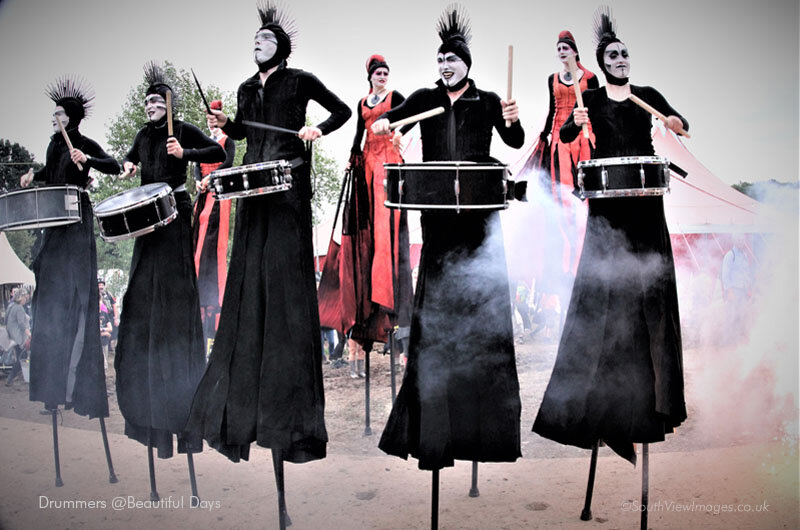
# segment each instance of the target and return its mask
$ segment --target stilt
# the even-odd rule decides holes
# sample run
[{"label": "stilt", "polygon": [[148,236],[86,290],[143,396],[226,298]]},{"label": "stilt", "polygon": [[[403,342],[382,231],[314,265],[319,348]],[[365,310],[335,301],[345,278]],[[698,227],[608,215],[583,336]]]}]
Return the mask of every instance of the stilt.
[{"label": "stilt", "polygon": [[150,494],[150,500],[156,502],[160,501],[160,498],[156,488],[156,484],[154,464],[153,450],[152,441],[148,441],[148,462],[150,482],[151,491]]},{"label": "stilt", "polygon": [[284,475],[283,460],[280,450],[272,448],[272,454],[273,464],[278,496],[279,520],[279,526],[280,530],[284,530],[292,524],[286,508],[285,494]]},{"label": "stilt", "polygon": [[370,424],[370,352],[365,350],[365,425],[364,436],[371,436],[372,432]]},{"label": "stilt", "polygon": [[585,504],[580,516],[580,519],[584,521],[590,521],[592,518],[591,507],[596,470],[598,453],[598,449],[601,442],[598,440],[592,448],[589,475],[585,500]]},{"label": "stilt", "polygon": [[649,443],[642,443],[642,502],[640,530],[647,530],[649,494]]},{"label": "stilt", "polygon": [[476,498],[480,495],[477,482],[478,482],[478,462],[473,460],[472,465],[472,478],[471,487],[469,493],[469,497]]},{"label": "stilt", "polygon": [[432,470],[431,509],[431,530],[438,530],[438,516],[439,494],[439,469]]},{"label": "stilt", "polygon": [[52,411],[52,426],[54,450],[54,457],[56,478],[55,483],[55,487],[62,487],[63,483],[60,472],[59,446],[58,443],[58,432],[57,419],[58,409],[54,408]]},{"label": "stilt", "polygon": [[199,501],[199,496],[198,492],[194,466],[193,457],[192,453],[187,451],[187,458],[190,480],[192,495],[196,503],[200,502]]},{"label": "stilt", "polygon": [[397,342],[395,338],[395,333],[392,329],[389,334],[390,354],[390,359],[391,389],[391,402],[393,405],[396,398],[396,377],[395,356],[396,346]]},{"label": "stilt", "polygon": [[113,484],[119,482],[115,474],[111,457],[107,433],[104,418],[100,417],[99,419],[107,464],[109,472],[109,483]]}]

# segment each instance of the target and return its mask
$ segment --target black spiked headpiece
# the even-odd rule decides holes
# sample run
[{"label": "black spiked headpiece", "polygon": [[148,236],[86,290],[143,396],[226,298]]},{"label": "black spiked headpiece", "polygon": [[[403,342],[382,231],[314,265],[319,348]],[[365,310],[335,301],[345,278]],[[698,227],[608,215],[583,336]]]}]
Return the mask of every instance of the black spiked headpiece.
[{"label": "black spiked headpiece", "polygon": [[278,5],[273,0],[260,0],[257,5],[258,11],[262,26],[258,29],[266,29],[271,31],[275,34],[277,41],[277,49],[275,55],[267,62],[259,65],[259,71],[266,71],[276,65],[286,60],[290,55],[294,49],[297,32],[296,26],[294,21],[288,14],[286,8]]},{"label": "black spiked headpiece", "polygon": [[175,91],[169,83],[166,73],[164,69],[159,62],[152,60],[145,64],[143,68],[146,82],[149,84],[145,95],[155,94],[159,94],[166,100],[167,91],[172,93],[172,106],[174,110],[177,106],[177,95]]},{"label": "black spiked headpiece", "polygon": [[89,115],[92,108],[95,95],[91,87],[82,79],[72,76],[65,75],[60,77],[46,87],[45,91],[48,97],[58,106],[63,107],[69,119],[68,127],[71,129],[77,127],[82,120]]},{"label": "black spiked headpiece", "polygon": [[[616,36],[617,28],[617,23],[609,6],[599,6],[595,13],[593,22],[594,32],[594,39],[596,47],[596,59],[600,68],[609,82],[613,84],[620,84],[619,80],[612,75],[605,69],[604,54],[606,47],[611,44],[617,42],[623,42]],[[627,79],[620,83],[625,84]]]},{"label": "black spiked headpiece", "polygon": [[463,6],[454,3],[449,5],[439,19],[437,26],[437,31],[442,43],[438,50],[438,53],[444,53],[452,52],[463,60],[466,64],[469,70],[471,67],[472,61],[469,46],[471,40],[470,21],[464,10]]}]

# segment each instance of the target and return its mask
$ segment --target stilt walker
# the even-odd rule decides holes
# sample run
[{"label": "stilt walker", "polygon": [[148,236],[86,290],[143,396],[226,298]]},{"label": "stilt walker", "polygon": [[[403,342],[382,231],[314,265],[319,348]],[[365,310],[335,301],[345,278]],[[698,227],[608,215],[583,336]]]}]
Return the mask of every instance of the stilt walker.
[{"label": "stilt walker", "polygon": [[[423,243],[408,346],[408,362],[402,384],[378,446],[386,453],[404,458],[417,457],[420,469],[432,470],[432,528],[438,526],[439,470],[454,465],[455,460],[474,462],[513,462],[521,456],[519,426],[521,407],[515,361],[509,287],[498,211],[491,210],[452,209],[423,209],[421,219]],[[503,101],[496,93],[479,90],[468,74],[471,65],[469,21],[460,6],[450,5],[437,23],[441,42],[437,56],[440,77],[435,88],[423,88],[410,95],[402,105],[385,113],[371,127],[376,134],[389,134],[392,124],[441,106],[444,111],[420,122],[423,160],[488,162],[492,134],[496,132],[507,145],[517,149],[525,143],[515,100]],[[402,134],[396,131],[394,141]]]},{"label": "stilt walker", "polygon": [[[296,34],[293,21],[270,1],[257,6],[261,23],[254,36],[254,58],[259,70],[239,86],[237,95],[238,107],[234,118],[214,109],[207,117],[210,126],[219,126],[232,140],[248,139],[244,165],[285,159],[291,166],[291,189],[238,199],[234,240],[219,325],[207,368],[195,394],[187,428],[202,435],[209,444],[234,462],[248,460],[252,441],[271,450],[278,494],[279,521],[282,529],[290,523],[287,513],[283,462],[302,463],[326,457],[327,432],[325,428],[321,345],[312,242],[310,142],[340,127],[350,115],[349,108],[310,73],[286,66]],[[307,104],[312,99],[330,112],[329,118],[316,126],[305,126]],[[205,177],[202,186],[207,186],[211,178]]]},{"label": "stilt walker", "polygon": [[[673,256],[661,197],[667,188],[646,179],[643,158],[655,156],[651,138],[651,113],[630,100],[634,95],[662,113],[665,126],[675,133],[685,133],[689,125],[656,89],[629,84],[630,62],[627,47],[616,35],[616,24],[608,7],[602,7],[595,16],[596,57],[608,86],[582,92],[584,107],[577,106],[560,129],[561,142],[572,142],[590,123],[596,136],[595,160],[603,159],[603,173],[593,180],[592,165],[579,165],[579,186],[589,199],[585,240],[555,365],[532,431],[561,443],[593,450],[586,500],[581,519],[590,520],[598,444],[602,441],[622,457],[636,464],[635,443],[643,443],[643,460],[648,461],[648,444],[661,441],[687,418],[684,396],[681,334]],[[611,171],[620,182],[633,182],[631,189],[618,193],[608,176]],[[648,484],[648,463],[643,464],[642,503],[646,503]],[[659,162],[658,176],[667,170],[667,164]],[[634,158],[640,162],[628,164]]]},{"label": "stilt walker", "polygon": [[177,436],[179,453],[186,453],[193,496],[198,492],[191,453],[202,451],[202,438],[185,430],[192,395],[205,367],[205,360],[196,277],[192,254],[191,205],[185,186],[188,162],[221,163],[225,158],[225,152],[220,145],[193,125],[173,118],[176,94],[160,65],[150,61],[144,68],[146,81],[145,110],[149,123],[138,132],[123,162],[125,174],[136,175],[140,164],[140,180],[143,185],[164,183],[173,190],[177,216],[172,222],[136,238],[128,286],[123,302],[115,360],[117,395],[120,409],[125,419],[125,434],[147,447],[152,499],[157,497],[153,448],[160,459],[173,457],[173,436]]},{"label": "stilt walker", "polygon": [[77,207],[81,219],[70,224],[45,228],[40,251],[34,260],[32,268],[36,276],[36,289],[33,295],[32,307],[30,400],[43,402],[47,411],[51,410],[57,487],[63,484],[60,471],[57,425],[56,418],[60,404],[80,415],[99,419],[110,482],[118,482],[113,468],[104,420],[109,415],[103,357],[99,328],[99,297],[93,211],[88,192],[90,168],[106,174],[119,174],[119,164],[95,142],[80,133],[79,124],[90,112],[94,99],[93,91],[82,81],[72,76],[63,76],[47,87],[47,94],[56,105],[53,115],[53,135],[47,150],[45,167],[35,172],[30,171],[21,177],[20,184],[26,188],[33,180],[51,186],[77,186],[80,190]]}]

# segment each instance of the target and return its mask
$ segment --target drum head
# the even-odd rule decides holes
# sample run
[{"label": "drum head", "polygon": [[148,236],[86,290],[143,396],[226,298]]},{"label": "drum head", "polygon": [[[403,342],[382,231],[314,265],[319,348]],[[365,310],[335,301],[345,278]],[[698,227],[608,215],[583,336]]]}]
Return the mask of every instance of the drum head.
[{"label": "drum head", "polygon": [[162,194],[168,194],[171,190],[170,186],[164,183],[152,183],[118,193],[100,202],[95,208],[95,215],[101,215],[128,209],[132,206],[142,203],[151,201]]}]

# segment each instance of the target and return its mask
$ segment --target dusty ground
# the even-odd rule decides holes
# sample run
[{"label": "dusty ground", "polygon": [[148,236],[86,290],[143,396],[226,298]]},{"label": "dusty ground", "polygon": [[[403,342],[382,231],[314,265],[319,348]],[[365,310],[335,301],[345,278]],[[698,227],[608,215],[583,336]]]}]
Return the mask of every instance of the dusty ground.
[{"label": "dusty ground", "polygon": [[[66,411],[58,421],[63,487],[54,488],[51,418],[39,414],[40,404],[28,402],[27,385],[18,381],[10,389],[0,384],[0,528],[277,528],[276,496],[269,450],[253,449],[250,462],[232,464],[211,449],[195,457],[201,506],[193,509],[185,457],[155,461],[161,504],[150,506],[146,449],[123,436],[123,423],[113,395],[109,398],[112,413],[107,423],[118,484],[109,484],[98,424]],[[579,521],[588,470],[588,451],[553,443],[529,432],[554,363],[556,344],[538,338],[517,346],[522,402],[523,459],[513,464],[481,464],[479,478],[480,498],[468,497],[471,465],[463,462],[441,473],[440,528],[482,529],[555,528],[633,528],[639,525],[641,471],[602,448],[593,503],[593,522]],[[773,431],[710,433],[697,422],[692,398],[701,391],[694,375],[707,358],[706,350],[690,343],[684,355],[690,419],[666,442],[650,446],[650,528],[799,528],[797,440]],[[324,460],[302,465],[286,464],[286,484],[289,513],[296,529],[367,529],[428,528],[430,524],[430,473],[417,470],[415,462],[388,457],[376,448],[391,402],[388,356],[372,353],[371,421],[373,436],[364,436],[364,381],[350,379],[346,368],[324,367],[329,456]],[[123,502],[122,510],[113,508],[113,502]]]}]

